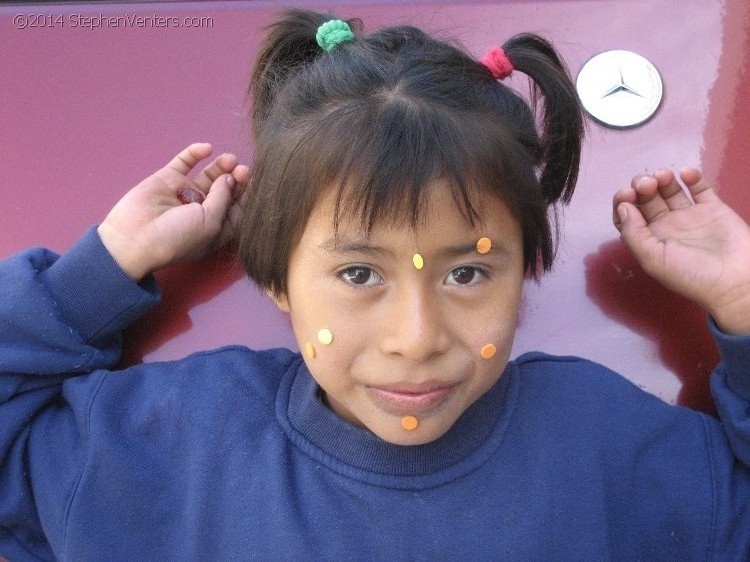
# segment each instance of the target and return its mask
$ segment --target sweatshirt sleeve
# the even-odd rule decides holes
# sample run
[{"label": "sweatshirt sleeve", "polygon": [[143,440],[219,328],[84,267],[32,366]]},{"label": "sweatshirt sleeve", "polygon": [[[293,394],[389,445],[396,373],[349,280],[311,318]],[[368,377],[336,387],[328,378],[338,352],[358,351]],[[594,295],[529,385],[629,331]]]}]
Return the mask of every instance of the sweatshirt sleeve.
[{"label": "sweatshirt sleeve", "polygon": [[721,361],[712,374],[711,387],[719,415],[719,423],[704,416],[708,451],[710,460],[713,495],[710,559],[723,560],[748,560],[750,555],[750,335],[737,336],[722,333],[713,320],[709,318],[709,327],[718,346]]},{"label": "sweatshirt sleeve", "polygon": [[713,320],[709,318],[709,327],[718,346],[721,358],[721,362],[712,375],[711,387],[721,421],[734,454],[745,466],[750,467],[750,335],[731,335],[721,332]]},{"label": "sweatshirt sleeve", "polygon": [[[160,301],[160,294],[153,276],[138,284],[130,280],[111,257],[92,227],[63,257],[41,248],[25,251],[0,262],[0,554],[12,560],[53,559],[55,547],[47,543],[53,526],[63,529],[67,506],[64,498],[71,497],[85,457],[88,407],[98,387],[97,380],[118,362],[121,349],[121,331]],[[59,487],[60,509],[49,521],[40,520],[34,500],[34,491],[39,486]],[[58,462],[57,471],[48,482],[34,481],[39,453]],[[33,443],[49,443],[53,450],[40,451]]]}]

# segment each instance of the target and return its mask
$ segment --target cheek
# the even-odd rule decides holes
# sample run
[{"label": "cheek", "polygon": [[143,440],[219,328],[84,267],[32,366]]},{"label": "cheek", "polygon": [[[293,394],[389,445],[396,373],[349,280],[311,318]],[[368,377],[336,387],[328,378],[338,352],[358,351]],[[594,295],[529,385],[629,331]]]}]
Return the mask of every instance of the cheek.
[{"label": "cheek", "polygon": [[489,292],[474,300],[461,311],[464,329],[473,331],[486,337],[495,338],[502,340],[508,337],[510,332],[511,339],[516,326],[521,300],[521,283],[519,275],[518,283],[503,283]]},{"label": "cheek", "polygon": [[486,325],[484,331],[473,338],[470,353],[475,375],[471,381],[471,394],[474,399],[482,395],[498,381],[505,369],[509,360],[513,344],[515,332],[515,318],[504,320],[496,320]]},{"label": "cheek", "polygon": [[500,294],[493,300],[487,299],[484,306],[471,312],[466,321],[458,329],[456,335],[465,341],[477,370],[483,377],[495,375],[499,376],[508,361],[513,345],[517,323],[520,298],[520,291],[510,289]]},{"label": "cheek", "polygon": [[326,377],[343,382],[352,365],[373,336],[369,331],[373,323],[362,317],[325,300],[311,296],[304,302],[292,302],[290,317],[296,339],[310,371],[320,383],[320,377]]},{"label": "cheek", "polygon": [[478,371],[485,375],[501,372],[508,360],[511,352],[515,333],[514,324],[504,323],[500,325],[487,326],[487,329],[473,339],[471,352]]}]

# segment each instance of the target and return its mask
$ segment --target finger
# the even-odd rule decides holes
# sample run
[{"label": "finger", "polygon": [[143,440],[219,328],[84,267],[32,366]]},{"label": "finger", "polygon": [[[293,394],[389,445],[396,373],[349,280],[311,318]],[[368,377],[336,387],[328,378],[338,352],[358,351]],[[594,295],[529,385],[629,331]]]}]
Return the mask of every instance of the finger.
[{"label": "finger", "polygon": [[205,224],[209,231],[218,234],[221,230],[232,201],[232,189],[236,183],[230,174],[225,174],[218,178],[211,186],[203,205],[205,216]]},{"label": "finger", "polygon": [[236,185],[233,189],[232,197],[234,202],[230,207],[217,243],[217,247],[222,247],[228,242],[237,240],[238,236],[238,231],[243,215],[245,206],[249,196],[250,190],[248,186],[249,178],[243,174],[244,182]]},{"label": "finger", "polygon": [[248,183],[250,178],[250,170],[248,166],[244,165],[237,165],[231,173],[236,182],[236,186],[233,190],[233,201],[237,201],[242,197],[246,197]]},{"label": "finger", "polygon": [[685,167],[680,170],[680,176],[690,193],[696,203],[705,203],[720,200],[715,191],[707,181],[703,177],[701,172],[694,168]]},{"label": "finger", "polygon": [[654,177],[657,181],[659,193],[667,205],[670,210],[676,210],[692,206],[692,202],[675,177],[671,170],[665,169],[661,169],[654,172]]},{"label": "finger", "polygon": [[235,180],[239,184],[245,184],[248,182],[250,175],[250,170],[248,166],[244,165],[237,165],[231,173]]},{"label": "finger", "polygon": [[237,163],[237,157],[232,154],[224,153],[217,157],[210,165],[206,166],[194,180],[195,185],[205,193],[209,191],[211,184],[219,177],[223,174],[232,172]]},{"label": "finger", "polygon": [[620,216],[620,225],[621,239],[647,272],[651,270],[651,266],[658,261],[661,245],[659,241],[650,230],[646,219],[642,214],[637,206],[627,203],[623,203],[618,206],[617,211]]},{"label": "finger", "polygon": [[211,143],[195,143],[190,145],[182,151],[164,167],[175,171],[182,175],[186,175],[203,159],[210,155],[212,148]]},{"label": "finger", "polygon": [[234,197],[236,201],[232,206],[229,213],[234,213],[233,218],[234,224],[238,225],[243,214],[250,194],[249,180],[235,187]]},{"label": "finger", "polygon": [[248,201],[251,189],[250,186],[250,177],[246,181],[241,184],[239,184],[235,187],[234,196],[235,202],[233,206],[236,207],[239,213],[244,213],[244,211]]},{"label": "finger", "polygon": [[635,202],[642,215],[648,223],[669,212],[669,207],[660,194],[658,189],[659,183],[653,176],[637,176],[632,179],[631,187],[636,191],[637,197]]},{"label": "finger", "polygon": [[223,226],[218,245],[222,246],[229,242],[237,239],[238,229],[243,215],[244,201],[246,198],[247,191],[245,191],[240,201],[233,204],[230,208]]},{"label": "finger", "polygon": [[613,197],[612,215],[613,225],[620,231],[621,221],[617,209],[620,204],[625,202],[633,204],[635,203],[637,196],[636,191],[631,187],[621,188]]}]

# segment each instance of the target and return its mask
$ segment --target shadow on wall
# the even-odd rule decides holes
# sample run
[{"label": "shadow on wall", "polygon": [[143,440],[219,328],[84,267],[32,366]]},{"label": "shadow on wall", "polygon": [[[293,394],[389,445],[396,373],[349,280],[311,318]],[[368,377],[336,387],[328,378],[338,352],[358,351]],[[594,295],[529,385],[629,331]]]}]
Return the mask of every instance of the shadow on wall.
[{"label": "shadow on wall", "polygon": [[678,404],[709,413],[715,413],[715,407],[709,390],[709,376],[719,359],[716,347],[706,327],[706,314],[699,306],[669,291],[644,272],[633,256],[618,239],[601,245],[597,252],[588,255],[584,260],[587,294],[608,317],[643,335],[656,344],[661,362],[677,376],[683,385],[678,397]]},{"label": "shadow on wall", "polygon": [[191,329],[192,325],[189,312],[193,307],[210,300],[221,293],[245,275],[238,264],[234,253],[227,251],[218,251],[198,261],[175,266],[158,272],[156,277],[163,292],[161,304],[153,309],[138,321],[127,328],[123,334],[123,353],[118,367],[122,368],[142,362],[144,356],[157,349],[166,342]]}]

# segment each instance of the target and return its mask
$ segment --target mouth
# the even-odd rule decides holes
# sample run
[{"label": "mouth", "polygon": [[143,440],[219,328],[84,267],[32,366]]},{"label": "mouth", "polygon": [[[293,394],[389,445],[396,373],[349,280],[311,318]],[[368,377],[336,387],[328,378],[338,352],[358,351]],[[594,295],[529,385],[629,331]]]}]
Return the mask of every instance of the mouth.
[{"label": "mouth", "polygon": [[455,391],[459,383],[449,384],[443,383],[409,384],[400,384],[380,386],[373,386],[367,387],[367,391],[376,404],[382,409],[388,412],[399,415],[411,414],[424,416],[435,411],[445,404]]}]

